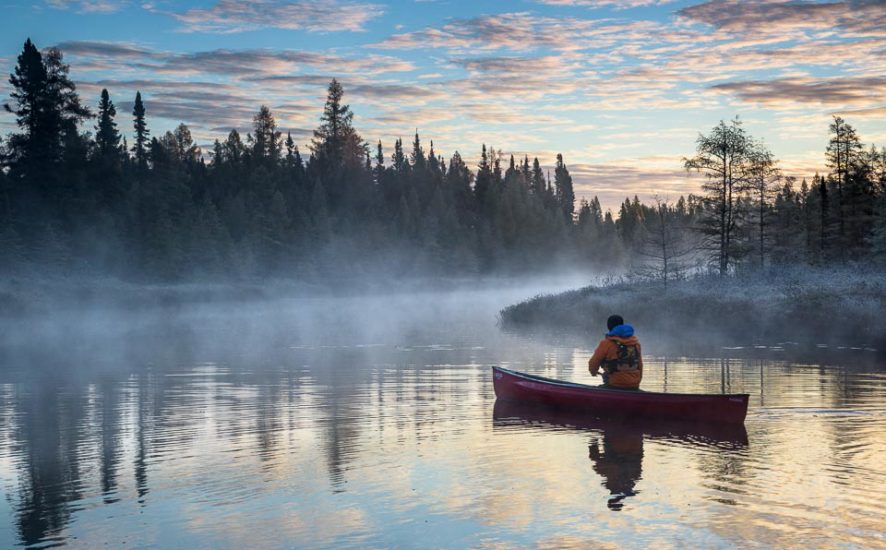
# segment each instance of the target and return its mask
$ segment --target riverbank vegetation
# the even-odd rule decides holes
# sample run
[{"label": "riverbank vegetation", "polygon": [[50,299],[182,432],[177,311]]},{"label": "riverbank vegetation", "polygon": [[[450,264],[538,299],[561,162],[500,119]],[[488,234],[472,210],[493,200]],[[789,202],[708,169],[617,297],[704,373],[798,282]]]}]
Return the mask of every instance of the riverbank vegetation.
[{"label": "riverbank vegetation", "polygon": [[673,281],[665,292],[660,285],[645,279],[627,277],[555,295],[540,296],[506,308],[500,312],[502,324],[506,329],[517,331],[544,331],[565,335],[592,335],[594,339],[604,333],[606,317],[617,312],[635,326],[644,340],[682,350],[709,347],[783,343],[820,344],[849,348],[886,350],[886,330],[882,323],[882,313],[886,308],[886,275],[880,270],[870,270],[805,267],[724,277],[711,273]]}]

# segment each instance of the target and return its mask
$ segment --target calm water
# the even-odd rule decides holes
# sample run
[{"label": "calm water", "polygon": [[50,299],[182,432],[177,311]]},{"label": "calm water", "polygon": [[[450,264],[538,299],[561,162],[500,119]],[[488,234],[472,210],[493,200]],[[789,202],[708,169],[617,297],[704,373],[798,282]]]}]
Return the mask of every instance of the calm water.
[{"label": "calm water", "polygon": [[650,390],[751,393],[751,404],[744,430],[694,430],[672,424],[616,424],[495,404],[489,365],[498,364],[537,374],[592,383],[585,366],[596,336],[579,347],[504,334],[495,326],[498,308],[544,288],[221,305],[121,313],[65,313],[4,328],[0,380],[0,547],[230,548],[687,547],[886,547],[886,367],[864,350],[833,351],[814,364],[784,361],[781,350],[764,350],[747,359],[728,349],[706,358],[647,357],[644,387]]}]

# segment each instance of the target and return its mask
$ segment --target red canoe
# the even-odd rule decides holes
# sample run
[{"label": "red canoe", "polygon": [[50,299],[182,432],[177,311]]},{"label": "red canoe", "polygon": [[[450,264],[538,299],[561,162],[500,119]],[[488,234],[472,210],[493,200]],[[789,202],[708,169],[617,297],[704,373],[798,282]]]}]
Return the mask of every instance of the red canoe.
[{"label": "red canoe", "polygon": [[537,403],[577,411],[593,413],[605,417],[645,417],[677,419],[691,421],[731,424],[743,422],[746,416],[749,394],[684,394],[651,392],[640,390],[626,390],[598,387],[545,378],[493,366],[493,383],[497,398],[508,401]]}]

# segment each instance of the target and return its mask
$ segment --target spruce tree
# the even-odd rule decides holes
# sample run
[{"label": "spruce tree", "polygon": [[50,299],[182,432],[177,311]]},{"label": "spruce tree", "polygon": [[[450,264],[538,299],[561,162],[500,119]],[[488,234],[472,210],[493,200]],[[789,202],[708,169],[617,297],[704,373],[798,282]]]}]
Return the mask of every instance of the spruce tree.
[{"label": "spruce tree", "polygon": [[9,156],[13,163],[13,173],[18,172],[25,176],[51,159],[53,137],[50,133],[51,129],[46,127],[45,111],[48,100],[46,71],[41,54],[28,38],[22,52],[18,57],[17,64],[9,78],[9,82],[14,89],[9,94],[14,104],[4,104],[5,111],[15,115],[17,125],[23,130],[24,134],[12,135],[9,140]]},{"label": "spruce tree", "polygon": [[[829,239],[830,205],[830,200],[826,179],[816,174],[813,179],[813,188],[817,188],[819,199],[820,210],[819,235],[819,256],[823,262],[828,258]],[[816,180],[819,184],[816,186]]]},{"label": "spruce tree", "polygon": [[281,148],[281,132],[277,130],[275,118],[267,106],[262,105],[259,111],[253,118],[254,141],[253,150],[253,158],[257,159],[270,165],[275,165],[279,160]]},{"label": "spruce tree", "polygon": [[377,150],[375,160],[376,164],[374,170],[374,181],[377,185],[381,185],[383,181],[383,177],[385,172],[385,168],[384,163],[385,162],[382,144],[380,139],[377,144]]},{"label": "spruce tree", "polygon": [[485,144],[482,145],[481,159],[479,164],[474,187],[474,193],[477,202],[482,212],[488,211],[489,206],[493,175],[491,166],[489,162],[489,158]]},{"label": "spruce tree", "polygon": [[410,158],[413,169],[422,173],[425,167],[426,160],[424,152],[420,142],[420,138],[417,129],[414,138],[412,151]]},{"label": "spruce tree", "polygon": [[[11,104],[4,104],[4,109],[14,115],[21,133],[9,136],[4,162],[9,168],[9,176],[13,183],[10,200],[16,204],[12,214],[18,221],[30,227],[21,227],[19,234],[28,238],[36,237],[48,227],[49,218],[64,217],[67,203],[71,192],[71,186],[64,183],[74,177],[74,163],[69,163],[63,171],[59,165],[66,158],[73,161],[81,143],[75,124],[90,114],[80,103],[75,86],[68,76],[69,67],[64,64],[60,50],[50,49],[44,57],[29,38],[25,43],[9,81],[12,86],[10,94]],[[66,145],[71,145],[70,155],[65,153]]]},{"label": "spruce tree", "polygon": [[147,145],[149,141],[150,132],[147,126],[145,116],[146,112],[140,92],[141,91],[137,91],[133,108],[133,124],[135,132],[135,142],[132,149],[137,164],[140,169],[145,169],[147,162]]},{"label": "spruce tree", "polygon": [[114,105],[109,96],[107,89],[102,89],[98,113],[98,121],[96,127],[96,145],[100,156],[104,158],[110,158],[114,157],[118,154],[120,145],[120,137],[114,117],[116,116],[116,110]]},{"label": "spruce tree", "polygon": [[287,131],[287,137],[284,143],[286,150],[286,163],[287,167],[292,168],[294,165],[294,156],[295,144],[293,138],[292,140],[291,131]]},{"label": "spruce tree", "polygon": [[352,126],[353,114],[348,105],[342,103],[344,92],[341,84],[334,78],[330,83],[320,126],[314,131],[313,152],[320,162],[329,169],[334,169],[344,165],[349,166],[362,165],[364,149],[362,139]]},{"label": "spruce tree", "polygon": [[395,142],[395,150],[392,159],[392,165],[395,172],[401,175],[406,173],[408,166],[402,144],[402,139],[398,138]]},{"label": "spruce tree", "polygon": [[228,135],[222,147],[225,162],[238,167],[243,162],[245,154],[245,146],[240,137],[239,133],[236,129],[232,129]]},{"label": "spruce tree", "polygon": [[557,198],[561,209],[562,209],[564,217],[568,224],[571,224],[574,212],[574,208],[575,196],[573,188],[573,181],[563,160],[562,154],[558,154],[555,170],[555,182]]},{"label": "spruce tree", "polygon": [[545,175],[536,156],[533,161],[530,183],[532,192],[538,196],[543,197],[545,193]]}]

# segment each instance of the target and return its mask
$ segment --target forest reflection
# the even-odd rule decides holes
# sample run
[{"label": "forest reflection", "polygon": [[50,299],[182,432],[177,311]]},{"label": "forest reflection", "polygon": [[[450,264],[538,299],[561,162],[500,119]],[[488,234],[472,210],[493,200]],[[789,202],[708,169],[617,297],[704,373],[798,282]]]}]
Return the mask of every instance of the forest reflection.
[{"label": "forest reflection", "polygon": [[[50,340],[0,346],[0,479],[9,525],[0,535],[0,546],[104,545],[132,546],[136,535],[143,546],[195,545],[280,547],[295,541],[301,547],[395,545],[399,538],[424,534],[441,544],[458,528],[467,547],[487,539],[521,546],[562,531],[584,543],[618,544],[617,516],[636,522],[653,507],[686,536],[704,531],[714,546],[736,540],[735,521],[764,523],[753,536],[775,545],[800,530],[816,532],[814,522],[840,531],[847,541],[860,540],[879,529],[876,501],[886,495],[870,483],[885,478],[880,466],[886,376],[875,367],[800,363],[750,357],[649,357],[644,388],[672,392],[743,392],[752,394],[747,429],[728,431],[671,423],[616,423],[495,402],[488,365],[498,364],[544,376],[587,382],[588,347],[544,343],[499,332],[484,312],[497,310],[481,300],[418,300],[424,309],[415,311],[387,297],[374,302],[301,304],[298,314],[270,314],[260,307],[224,317],[188,312],[125,323],[110,320],[87,336],[73,324]],[[647,523],[647,543],[670,536],[654,523]],[[830,520],[823,523],[813,502],[830,502]],[[592,511],[599,520],[589,532],[579,519]],[[691,504],[693,523],[679,520]],[[380,302],[397,314],[384,315]],[[773,516],[781,523],[766,527]]]}]

